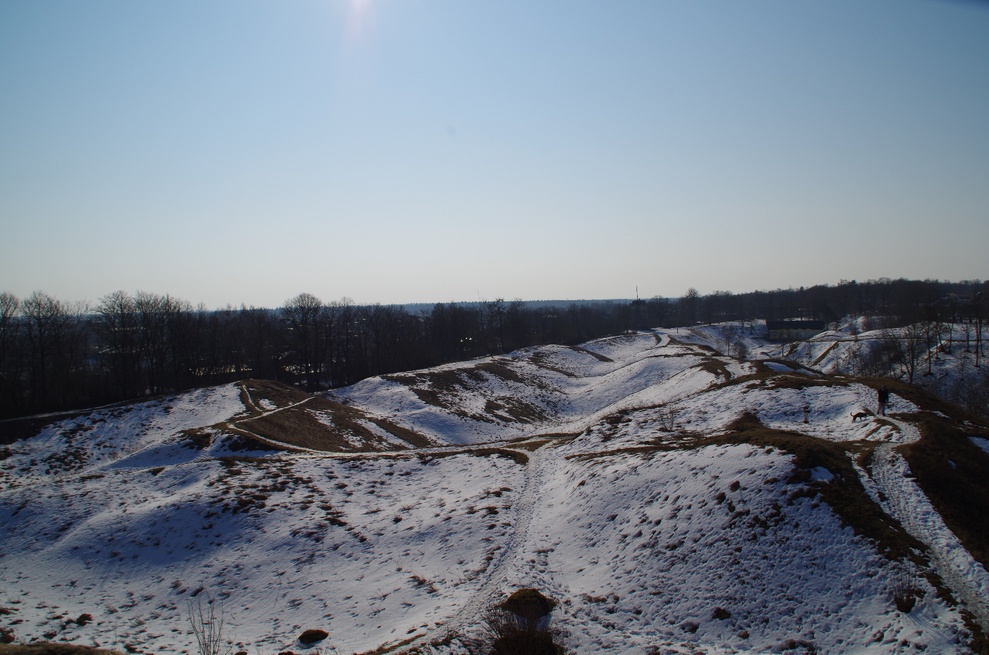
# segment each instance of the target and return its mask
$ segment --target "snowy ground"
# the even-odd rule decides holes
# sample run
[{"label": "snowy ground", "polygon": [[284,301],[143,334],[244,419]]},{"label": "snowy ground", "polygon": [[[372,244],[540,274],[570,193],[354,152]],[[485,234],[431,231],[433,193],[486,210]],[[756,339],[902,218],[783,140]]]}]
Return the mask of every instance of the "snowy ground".
[{"label": "snowy ground", "polygon": [[[704,442],[744,415],[754,415],[769,429],[877,450],[876,464],[859,470],[863,485],[895,520],[933,549],[927,564],[979,617],[978,597],[989,588],[986,572],[957,542],[909,477],[894,447],[917,437],[909,417],[922,409],[895,397],[896,420],[850,416],[874,405],[875,390],[854,380],[831,383],[779,364],[769,372],[712,353],[718,334],[701,330],[645,333],[595,341],[580,348],[542,347],[408,375],[375,378],[329,395],[368,416],[450,446],[375,454],[242,450],[220,427],[253,411],[278,412],[278,404],[255,397],[247,409],[239,386],[230,385],[66,419],[0,453],[0,626],[20,640],[70,641],[147,652],[194,651],[188,605],[208,593],[223,605],[226,637],[247,653],[304,652],[296,638],[306,629],[325,629],[331,636],[314,649],[349,654],[385,647],[457,654],[483,633],[483,615],[515,588],[535,587],[559,602],[553,619],[569,652],[751,653],[782,652],[854,653],[967,652],[968,633],[960,607],[940,596],[914,561],[886,559],[873,543],[844,524],[817,492],[836,480],[822,467],[794,477],[794,456],[765,444]],[[909,614],[896,609],[893,595],[907,583],[920,597]]]}]

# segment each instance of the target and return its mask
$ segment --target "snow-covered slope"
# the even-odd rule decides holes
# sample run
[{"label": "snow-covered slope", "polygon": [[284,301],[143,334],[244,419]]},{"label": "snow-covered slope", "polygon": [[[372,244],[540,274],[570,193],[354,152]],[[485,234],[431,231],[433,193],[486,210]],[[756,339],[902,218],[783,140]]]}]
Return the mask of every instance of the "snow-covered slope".
[{"label": "snow-covered slope", "polygon": [[[323,397],[306,397],[260,382],[231,385],[55,420],[38,434],[0,449],[0,629],[20,641],[68,641],[145,652],[194,651],[189,606],[208,595],[224,613],[224,634],[238,650],[260,653],[307,650],[297,639],[307,629],[324,629],[330,637],[312,647],[322,652],[474,652],[485,636],[484,615],[510,592],[532,586],[558,602],[552,618],[569,652],[674,653],[818,652],[838,653],[968,652],[974,630],[989,628],[989,575],[944,522],[911,473],[900,449],[923,438],[923,418],[935,411],[901,389],[894,390],[894,416],[873,416],[875,389],[854,377],[833,378],[788,365],[736,361],[715,353],[717,335],[700,331],[648,332],[591,342],[578,348],[549,346],[433,369],[371,379]],[[966,446],[989,465],[985,428],[966,423]],[[908,612],[896,606],[905,598],[915,600]]]}]

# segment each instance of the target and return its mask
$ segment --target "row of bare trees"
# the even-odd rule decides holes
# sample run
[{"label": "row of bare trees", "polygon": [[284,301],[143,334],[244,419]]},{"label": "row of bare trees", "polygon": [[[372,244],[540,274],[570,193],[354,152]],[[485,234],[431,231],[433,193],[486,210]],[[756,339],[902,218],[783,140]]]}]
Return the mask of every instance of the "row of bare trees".
[{"label": "row of bare trees", "polygon": [[633,327],[633,314],[628,303],[572,303],[568,306],[534,306],[518,300],[509,302],[500,299],[481,303],[439,303],[422,312],[411,312],[396,306],[358,306],[346,299],[326,304],[311,294],[300,294],[285,303],[279,312],[284,329],[286,359],[280,363],[310,390],[347,385],[373,375],[413,369],[510,351],[527,346],[550,343],[574,344],[601,336],[620,333]]},{"label": "row of bare trees", "polygon": [[244,310],[235,323],[224,312],[211,312],[170,296],[139,292],[134,296],[119,291],[102,298],[95,307],[72,305],[39,291],[20,301],[10,293],[0,293],[0,416],[11,416],[64,409],[133,398],[214,383],[250,369],[249,339],[241,339],[236,330],[249,322],[253,310]]},{"label": "row of bare trees", "polygon": [[717,291],[704,295],[692,288],[678,299],[654,299],[644,302],[651,325],[684,325],[758,319],[815,319],[834,323],[846,316],[873,316],[902,325],[923,320],[935,314],[946,320],[975,319],[975,314],[986,311],[986,301],[989,297],[989,283],[978,281],[951,282],[935,280],[881,279],[863,282],[843,281],[836,285],[824,285],[733,294],[727,291]]},{"label": "row of bare trees", "polygon": [[849,315],[869,315],[881,327],[914,326],[916,339],[899,336],[885,353],[874,354],[872,365],[905,366],[911,380],[919,366],[931,365],[918,354],[942,343],[950,325],[963,324],[980,365],[984,322],[989,315],[989,284],[978,282],[881,280],[743,294],[719,292],[704,296],[691,288],[682,298],[603,303],[527,303],[522,301],[436,304],[414,312],[398,306],[360,306],[347,299],[327,303],[311,294],[299,294],[277,309],[251,308],[208,310],[166,294],[116,291],[90,307],[66,303],[40,291],[20,300],[10,293],[0,293],[0,418],[114,402],[250,377],[284,380],[314,390],[354,383],[368,376],[418,368],[548,343],[573,344],[631,329],[765,318],[814,318],[830,321]]},{"label": "row of bare trees", "polygon": [[629,329],[628,304],[574,304],[568,308],[533,308],[520,301],[435,305],[427,311],[411,312],[396,306],[359,306],[346,299],[327,303],[311,294],[301,293],[277,309],[250,308],[207,310],[171,296],[140,291],[133,295],[120,290],[103,297],[92,307],[68,304],[40,291],[22,300],[7,292],[0,295],[0,418],[116,402],[250,377],[296,382],[310,391],[353,383],[371,375],[414,369],[548,342],[572,343]]}]

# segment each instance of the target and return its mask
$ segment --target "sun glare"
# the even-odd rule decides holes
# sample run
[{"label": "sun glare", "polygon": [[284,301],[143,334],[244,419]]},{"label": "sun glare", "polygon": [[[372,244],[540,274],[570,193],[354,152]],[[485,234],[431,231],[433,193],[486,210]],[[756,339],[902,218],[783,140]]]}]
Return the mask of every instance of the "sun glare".
[{"label": "sun glare", "polygon": [[370,10],[371,0],[348,0],[349,8],[347,20],[347,35],[350,40],[357,40],[362,36],[368,17]]}]

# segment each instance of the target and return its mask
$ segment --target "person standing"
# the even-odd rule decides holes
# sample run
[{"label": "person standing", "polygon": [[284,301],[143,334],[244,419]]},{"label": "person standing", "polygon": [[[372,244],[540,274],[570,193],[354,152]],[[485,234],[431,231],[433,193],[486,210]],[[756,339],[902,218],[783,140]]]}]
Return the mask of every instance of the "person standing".
[{"label": "person standing", "polygon": [[884,384],[878,391],[878,404],[879,412],[882,416],[886,416],[886,411],[889,401],[889,390]]}]

